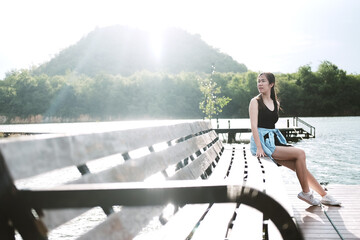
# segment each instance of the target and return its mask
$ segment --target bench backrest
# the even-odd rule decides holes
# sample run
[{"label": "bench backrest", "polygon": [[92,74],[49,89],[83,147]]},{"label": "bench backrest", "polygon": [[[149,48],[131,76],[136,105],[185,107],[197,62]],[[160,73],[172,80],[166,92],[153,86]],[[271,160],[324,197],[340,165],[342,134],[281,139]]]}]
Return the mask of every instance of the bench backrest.
[{"label": "bench backrest", "polygon": [[[30,230],[23,226],[25,220],[16,220],[22,213],[12,214],[13,209],[20,208],[15,204],[21,204],[14,201],[17,188],[30,188],[64,184],[69,183],[95,183],[110,182],[143,181],[153,176],[163,177],[165,179],[189,179],[206,178],[213,168],[223,149],[222,145],[209,122],[199,121],[198,122],[186,123],[157,127],[143,128],[109,132],[81,134],[53,135],[38,135],[4,140],[0,140],[0,172],[2,176],[6,176],[6,182],[3,177],[0,190],[1,210],[2,215],[8,217],[18,229],[22,236],[31,236]],[[70,210],[47,210],[43,212],[38,210],[22,209],[33,216],[29,217],[37,228],[44,223],[47,229],[53,229],[86,211],[86,209]],[[114,211],[111,207],[103,206],[104,211],[108,214]],[[8,226],[0,226],[0,232]],[[45,235],[46,230],[38,230]],[[141,231],[141,225],[139,229],[133,231]],[[68,176],[72,172],[74,176]]]}]

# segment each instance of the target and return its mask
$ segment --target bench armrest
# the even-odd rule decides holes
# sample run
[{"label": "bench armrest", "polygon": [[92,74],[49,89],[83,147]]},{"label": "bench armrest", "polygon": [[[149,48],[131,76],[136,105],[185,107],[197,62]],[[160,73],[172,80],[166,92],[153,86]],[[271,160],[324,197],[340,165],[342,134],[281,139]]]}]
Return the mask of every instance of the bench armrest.
[{"label": "bench armrest", "polygon": [[253,188],[240,185],[228,185],[205,181],[182,181],[168,181],[156,184],[140,182],[132,183],[115,183],[71,185],[65,185],[57,188],[37,190],[20,190],[18,196],[23,201],[29,206],[34,209],[53,208],[73,208],[103,206],[123,205],[130,206],[163,205],[170,202],[176,204],[221,203],[231,202],[242,203],[252,207],[260,211],[270,218],[276,226],[284,239],[303,239],[302,235],[297,227],[288,213],[279,203],[269,196],[264,193]]}]

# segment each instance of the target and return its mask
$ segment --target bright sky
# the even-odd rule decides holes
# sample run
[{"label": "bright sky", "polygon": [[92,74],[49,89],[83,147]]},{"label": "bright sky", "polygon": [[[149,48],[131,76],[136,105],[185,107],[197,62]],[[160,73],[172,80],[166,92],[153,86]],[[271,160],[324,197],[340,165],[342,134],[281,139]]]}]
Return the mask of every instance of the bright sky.
[{"label": "bright sky", "polygon": [[[13,69],[26,68],[48,61],[62,50],[77,42],[95,28],[119,24],[139,27],[153,31],[155,35],[165,27],[179,27],[193,34],[199,34],[205,42],[227,54],[254,71],[266,71],[290,73],[297,71],[300,66],[310,64],[315,72],[321,61],[328,60],[349,73],[360,74],[360,1],[356,0],[196,0],[30,0],[1,0],[0,8],[0,79],[5,78],[5,73]],[[158,39],[155,50],[161,49],[161,39]]]}]

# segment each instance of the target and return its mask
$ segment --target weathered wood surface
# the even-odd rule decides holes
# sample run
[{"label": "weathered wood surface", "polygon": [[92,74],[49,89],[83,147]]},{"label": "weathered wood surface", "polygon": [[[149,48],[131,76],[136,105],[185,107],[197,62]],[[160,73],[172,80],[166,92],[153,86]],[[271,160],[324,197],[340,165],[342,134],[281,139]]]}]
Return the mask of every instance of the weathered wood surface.
[{"label": "weathered wood surface", "polygon": [[[84,134],[79,135],[75,134],[71,135],[39,135],[28,137],[23,137],[21,141],[18,138],[1,140],[0,145],[1,153],[7,164],[11,174],[15,180],[29,177],[53,170],[70,166],[78,166],[95,159],[120,153],[126,153],[144,147],[149,147],[157,143],[172,141],[204,130],[209,129],[209,123],[203,122],[197,122],[192,124],[187,123],[170,126],[124,130],[115,132],[108,132]],[[29,168],[30,164],[33,168]]]},{"label": "weathered wood surface", "polygon": [[[18,180],[26,179],[44,173],[66,167],[75,167],[83,166],[87,169],[86,163],[105,157],[117,155],[120,160],[117,166],[99,173],[90,173],[83,176],[78,175],[77,180],[73,180],[67,183],[87,183],[133,181],[142,181],[151,175],[165,171],[170,166],[177,163],[190,156],[195,155],[199,150],[204,149],[218,137],[214,132],[203,133],[211,128],[210,122],[183,123],[158,127],[131,129],[118,131],[81,134],[43,135],[30,136],[1,140],[0,144],[1,156],[6,163],[13,179]],[[48,229],[52,229],[86,211],[86,209],[66,210],[45,210],[43,220]],[[131,159],[131,152],[141,148],[148,148],[144,156],[139,158]],[[170,146],[164,150],[156,152],[152,151],[154,145],[163,142]],[[214,146],[204,153],[202,159],[209,154],[214,157]],[[125,216],[127,210],[123,208],[122,212]],[[221,150],[217,143],[216,150]],[[209,167],[209,162],[202,166]],[[193,173],[192,173],[193,177],[200,177]],[[133,215],[131,209],[128,214]],[[156,211],[152,209],[158,214],[161,209]],[[130,215],[128,219],[135,218]]]},{"label": "weathered wood surface", "polygon": [[[330,194],[343,203],[341,207],[335,206],[329,206],[325,207],[326,212],[338,230],[343,239],[360,239],[360,204],[359,200],[360,194],[360,185],[328,185],[327,188]],[[300,188],[298,185],[285,185],[294,210],[294,213],[297,223],[302,231],[306,240],[327,239],[341,239],[329,220],[326,216],[321,207],[317,206],[310,206],[306,203],[296,198]]]},{"label": "weathered wood surface", "polygon": [[[277,172],[275,165],[255,158],[241,145],[223,145],[207,121],[147,128],[82,134],[42,135],[21,138],[17,140],[9,139],[0,141],[1,158],[8,166],[11,176],[20,182],[44,173],[49,174],[54,170],[70,167],[80,171],[74,177],[59,184],[64,186],[44,188],[25,184],[25,188],[43,188],[36,193],[23,190],[19,195],[31,206],[35,208],[49,207],[56,208],[61,205],[69,207],[94,207],[99,201],[105,212],[109,214],[114,210],[111,206],[115,204],[136,205],[136,207],[123,206],[120,211],[116,211],[86,234],[82,235],[79,239],[133,239],[157,216],[161,215],[169,202],[175,201],[180,207],[180,211],[172,217],[168,223],[158,231],[137,237],[157,236],[156,239],[175,239],[174,235],[180,239],[186,239],[189,235],[196,239],[226,238],[231,239],[261,237],[264,217],[261,212],[244,204],[228,203],[220,203],[208,204],[207,202],[222,202],[221,198],[229,193],[225,191],[217,193],[216,186],[220,180],[223,190],[231,190],[231,186],[248,186],[267,193],[276,199],[284,195],[274,191],[276,185],[281,183],[278,178],[271,177],[271,172]],[[130,198],[132,190],[127,193],[128,183],[121,184],[121,182],[128,182],[149,180],[155,176],[163,180],[182,180],[180,184],[188,187],[185,180],[195,180],[204,185],[193,193],[190,188],[184,189],[171,185],[174,190],[165,189],[166,184],[162,183],[158,178],[157,182],[161,184],[161,189],[152,189],[149,195],[148,190],[136,189],[138,196],[148,197]],[[48,229],[52,229],[89,210],[85,209],[75,209],[43,210],[44,216],[40,216]],[[93,172],[88,166],[95,162],[104,163],[110,159],[114,159],[116,163],[107,169]],[[192,199],[202,199],[199,204],[188,204],[183,207],[182,192],[187,203],[196,203]],[[138,207],[139,201],[143,204],[149,202],[159,206]],[[166,144],[165,148],[157,151],[157,144]],[[285,207],[290,213],[286,200],[279,200]],[[56,195],[65,189],[64,196]],[[66,194],[72,194],[73,199],[68,199]],[[206,186],[211,186],[209,193]],[[215,193],[214,200],[210,196]],[[60,203],[59,199],[67,199]],[[51,193],[45,192],[51,188]],[[154,183],[153,187],[159,186]]]},{"label": "weathered wood surface", "polygon": [[[234,203],[217,203],[210,205],[187,205],[179,211],[182,214],[177,214],[164,226],[154,232],[143,233],[138,239],[173,239],[185,239],[189,236],[193,239],[262,239],[263,233],[263,214],[257,210],[244,204],[238,205]],[[281,178],[269,179],[272,177],[270,171],[275,171],[274,175],[279,174],[278,167],[272,162],[263,159],[259,160],[249,154],[249,149],[244,149],[243,144],[224,145],[224,151],[220,160],[207,182],[215,181],[223,178],[226,182],[255,187],[262,191],[271,184],[283,184]],[[280,233],[272,223],[269,223],[268,239],[282,239]],[[274,186],[268,190],[275,199],[279,200],[285,193],[279,193],[286,190],[282,187]],[[293,214],[292,209],[285,197],[285,199],[281,199],[282,204],[285,204],[290,211],[291,217]],[[178,227],[183,220],[184,226]]]}]

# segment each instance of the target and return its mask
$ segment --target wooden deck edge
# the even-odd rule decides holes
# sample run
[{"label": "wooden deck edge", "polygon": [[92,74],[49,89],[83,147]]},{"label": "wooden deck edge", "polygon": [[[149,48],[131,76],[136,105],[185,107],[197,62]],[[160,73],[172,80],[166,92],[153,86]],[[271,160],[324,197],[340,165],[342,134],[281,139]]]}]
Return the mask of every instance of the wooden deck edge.
[{"label": "wooden deck edge", "polygon": [[[327,185],[328,193],[330,194],[338,200],[342,202],[341,207],[337,206],[326,206],[322,208],[319,206],[312,206],[298,199],[297,196],[301,189],[299,184],[285,184],[286,189],[294,210],[296,223],[301,230],[306,240],[311,239],[342,239],[360,239],[360,203],[358,199],[360,195],[360,185],[354,185],[332,184]],[[315,197],[320,198],[320,196],[315,193]]]}]

